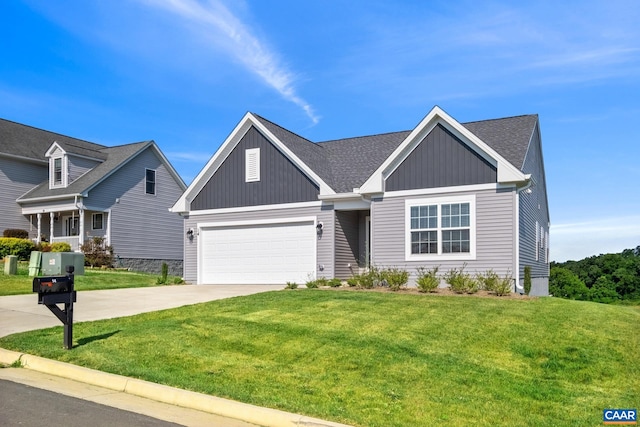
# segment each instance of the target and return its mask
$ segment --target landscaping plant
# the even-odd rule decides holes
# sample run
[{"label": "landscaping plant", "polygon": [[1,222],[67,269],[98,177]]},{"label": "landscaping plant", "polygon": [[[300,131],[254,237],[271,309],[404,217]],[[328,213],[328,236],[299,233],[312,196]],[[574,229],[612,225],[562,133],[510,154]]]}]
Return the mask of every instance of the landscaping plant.
[{"label": "landscaping plant", "polygon": [[440,283],[440,279],[437,275],[438,269],[439,271],[439,266],[435,266],[430,269],[426,269],[425,267],[418,267],[417,270],[416,286],[419,292],[425,293],[426,292],[435,292],[438,287]]}]

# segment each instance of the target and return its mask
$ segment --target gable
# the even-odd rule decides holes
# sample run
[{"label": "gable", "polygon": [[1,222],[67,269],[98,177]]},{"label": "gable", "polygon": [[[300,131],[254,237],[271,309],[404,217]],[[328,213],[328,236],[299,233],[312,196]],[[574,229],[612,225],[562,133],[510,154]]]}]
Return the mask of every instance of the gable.
[{"label": "gable", "polygon": [[497,182],[497,168],[464,143],[439,123],[413,150],[386,180],[385,191],[413,190],[413,189],[443,187],[492,183]]},{"label": "gable", "polygon": [[[251,126],[204,186],[194,198],[191,204],[191,210],[199,210],[264,205],[313,201],[318,199],[319,187],[314,183],[253,126]],[[260,175],[259,180],[247,182],[245,173],[246,161],[245,152],[252,149],[260,149],[259,164]]]}]

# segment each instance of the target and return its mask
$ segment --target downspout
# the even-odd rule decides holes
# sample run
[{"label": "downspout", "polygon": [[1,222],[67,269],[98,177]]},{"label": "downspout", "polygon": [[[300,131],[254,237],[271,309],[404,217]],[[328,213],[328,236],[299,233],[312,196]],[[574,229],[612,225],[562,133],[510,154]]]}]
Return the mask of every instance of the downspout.
[{"label": "downspout", "polygon": [[520,199],[519,197],[521,192],[529,190],[533,184],[533,180],[529,178],[525,186],[516,190],[515,197],[515,232],[516,236],[515,243],[516,241],[515,266],[515,282],[514,291],[519,293],[524,294],[524,286],[520,284],[520,259],[519,261],[520,251]]}]

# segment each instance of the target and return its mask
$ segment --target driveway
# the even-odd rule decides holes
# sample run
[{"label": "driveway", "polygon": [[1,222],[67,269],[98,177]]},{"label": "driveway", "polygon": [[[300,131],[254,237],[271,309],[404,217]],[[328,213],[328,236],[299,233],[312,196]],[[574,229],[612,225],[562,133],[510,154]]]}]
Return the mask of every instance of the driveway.
[{"label": "driveway", "polygon": [[[221,299],[283,289],[284,285],[178,285],[155,287],[92,291],[80,291],[77,295],[77,301],[74,305],[74,322],[90,321],[135,315],[141,313],[173,308]],[[37,294],[20,295],[0,297],[0,337],[15,333],[63,325],[45,306],[37,303]]]}]

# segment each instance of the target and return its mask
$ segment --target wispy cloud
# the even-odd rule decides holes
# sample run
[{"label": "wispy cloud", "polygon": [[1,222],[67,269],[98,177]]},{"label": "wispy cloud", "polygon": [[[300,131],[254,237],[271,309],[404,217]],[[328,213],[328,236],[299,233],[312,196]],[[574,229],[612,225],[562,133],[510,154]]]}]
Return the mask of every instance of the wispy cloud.
[{"label": "wispy cloud", "polygon": [[[210,0],[204,3],[193,0],[148,0],[147,3],[155,7],[164,9],[181,18],[192,28],[194,24],[201,29],[200,36],[212,43],[223,47],[233,58],[259,77],[269,86],[275,90],[284,98],[301,108],[314,124],[318,123],[320,118],[315,112],[312,106],[297,94],[294,84],[295,79],[294,74],[283,65],[276,52],[270,49],[267,44],[254,35],[246,25],[221,2],[217,0]],[[223,37],[224,43],[221,44],[219,35]]]},{"label": "wispy cloud", "polygon": [[615,253],[630,248],[634,248],[640,244],[640,215],[605,218],[597,220],[551,225],[551,258],[556,261],[563,261],[571,259],[576,260],[603,253]]}]

